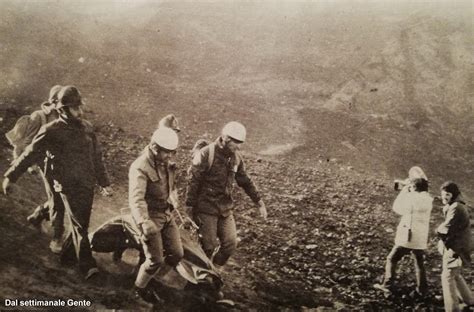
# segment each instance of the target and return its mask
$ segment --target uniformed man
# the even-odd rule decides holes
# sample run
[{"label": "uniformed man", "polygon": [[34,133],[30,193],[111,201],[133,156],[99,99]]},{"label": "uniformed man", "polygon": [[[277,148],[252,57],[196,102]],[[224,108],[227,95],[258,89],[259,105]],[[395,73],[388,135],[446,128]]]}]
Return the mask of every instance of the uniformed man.
[{"label": "uniformed man", "polygon": [[267,214],[265,205],[253,182],[247,174],[242,156],[239,152],[240,147],[246,139],[246,128],[238,122],[230,122],[224,126],[221,136],[214,142],[202,148],[199,152],[195,154],[189,176],[186,203],[191,214],[198,225],[201,238],[201,243],[206,254],[211,258],[219,244],[217,238],[221,244],[218,252],[214,255],[213,262],[220,266],[224,265],[236,249],[237,243],[236,227],[233,212],[233,205],[232,192],[234,181],[241,187],[259,208],[261,216],[266,220]]},{"label": "uniformed man", "polygon": [[177,191],[175,184],[176,164],[171,162],[178,146],[178,137],[175,131],[167,127],[160,127],[153,134],[150,143],[143,152],[132,164],[129,171],[129,202],[133,218],[142,234],[144,254],[146,258],[145,262],[141,265],[135,281],[135,292],[136,296],[152,303],[158,303],[160,299],[153,289],[147,285],[154,276],[163,276],[179,263],[183,256],[183,249],[178,228],[171,212],[178,206]]},{"label": "uniformed man", "polygon": [[81,96],[77,88],[73,86],[67,86],[62,88],[58,95],[58,103],[56,108],[60,117],[42,128],[31,144],[27,147],[20,157],[14,161],[12,165],[5,174],[3,185],[4,192],[8,195],[10,188],[10,183],[14,183],[30,166],[47,157],[47,162],[46,166],[54,186],[54,205],[63,205],[72,224],[71,232],[65,242],[73,242],[75,253],[79,263],[79,268],[87,280],[98,272],[95,260],[92,256],[88,234],[88,229],[94,194],[94,187],[96,183],[105,188],[110,184],[106,170],[102,161],[101,150],[90,123],[82,119],[82,101]]}]

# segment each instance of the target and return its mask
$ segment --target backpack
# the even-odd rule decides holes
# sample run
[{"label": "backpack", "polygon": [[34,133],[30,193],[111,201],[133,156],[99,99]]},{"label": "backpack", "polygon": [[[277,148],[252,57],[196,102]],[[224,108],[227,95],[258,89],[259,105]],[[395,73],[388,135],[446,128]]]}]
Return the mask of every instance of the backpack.
[{"label": "backpack", "polygon": [[32,114],[39,114],[41,121],[41,126],[45,125],[47,122],[46,114],[41,110],[39,110],[30,115],[24,115],[19,118],[12,129],[4,135],[8,141],[14,148],[14,154],[15,158],[19,156],[23,151],[26,146],[31,143],[31,139],[36,135],[38,130],[37,125],[32,118]]},{"label": "backpack", "polygon": [[[208,165],[207,172],[209,172],[213,164],[215,155],[215,144],[213,141],[212,143],[205,139],[200,139],[198,140],[197,140],[193,147],[191,151],[192,159],[196,157],[198,153],[201,153],[201,150],[205,147],[209,145],[209,150]],[[189,173],[191,168],[189,168],[188,173]]]}]

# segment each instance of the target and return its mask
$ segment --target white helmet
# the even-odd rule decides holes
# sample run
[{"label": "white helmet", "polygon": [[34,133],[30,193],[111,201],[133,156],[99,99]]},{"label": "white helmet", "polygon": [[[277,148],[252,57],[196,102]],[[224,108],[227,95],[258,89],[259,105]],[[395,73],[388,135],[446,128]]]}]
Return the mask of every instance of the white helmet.
[{"label": "white helmet", "polygon": [[156,130],[153,134],[151,140],[152,143],[155,143],[161,147],[167,150],[173,151],[177,149],[178,145],[178,136],[175,131],[169,128],[165,127],[161,127]]},{"label": "white helmet", "polygon": [[417,166],[414,166],[410,168],[409,173],[409,179],[414,179],[419,178],[423,179],[428,180],[427,177],[421,168]]},{"label": "white helmet", "polygon": [[233,139],[243,142],[246,140],[246,129],[241,123],[233,121],[228,123],[224,126],[224,127],[222,131],[222,135],[231,137]]}]

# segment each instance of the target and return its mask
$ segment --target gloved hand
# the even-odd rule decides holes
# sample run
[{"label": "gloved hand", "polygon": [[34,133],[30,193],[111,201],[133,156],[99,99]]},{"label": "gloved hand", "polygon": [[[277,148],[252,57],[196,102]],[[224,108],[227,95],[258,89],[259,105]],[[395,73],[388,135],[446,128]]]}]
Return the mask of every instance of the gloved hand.
[{"label": "gloved hand", "polygon": [[159,230],[155,223],[151,220],[145,220],[141,225],[143,235],[148,239],[152,237],[158,233],[159,231]]}]

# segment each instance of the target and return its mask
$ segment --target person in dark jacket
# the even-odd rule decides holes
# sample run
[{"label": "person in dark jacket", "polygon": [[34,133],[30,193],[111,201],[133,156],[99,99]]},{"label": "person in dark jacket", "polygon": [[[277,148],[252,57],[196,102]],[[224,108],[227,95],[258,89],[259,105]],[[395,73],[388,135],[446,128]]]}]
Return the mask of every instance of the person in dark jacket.
[{"label": "person in dark jacket", "polygon": [[454,182],[448,181],[441,186],[441,198],[444,205],[443,210],[443,214],[445,218],[444,222],[438,226],[437,233],[440,239],[438,248],[443,257],[442,282],[444,305],[446,311],[460,311],[459,296],[467,307],[474,307],[474,295],[466,282],[462,276],[462,265],[469,267],[471,262],[472,241],[472,237],[469,212],[463,200],[458,186]]},{"label": "person in dark jacket", "polygon": [[88,234],[88,230],[94,194],[94,187],[97,183],[104,188],[110,185],[107,173],[103,163],[101,149],[90,123],[82,119],[81,96],[76,87],[67,86],[62,88],[58,95],[59,102],[56,107],[60,117],[42,128],[33,141],[7,171],[3,183],[3,189],[6,195],[10,190],[10,183],[14,183],[30,166],[47,157],[47,174],[53,182],[55,205],[63,205],[72,226],[65,243],[73,241],[68,246],[73,246],[79,264],[79,269],[87,279],[99,272],[95,260],[92,256]]},{"label": "person in dark jacket", "polygon": [[233,214],[233,205],[232,192],[234,180],[242,187],[255,204],[258,205],[261,216],[266,220],[267,214],[265,205],[258,191],[246,171],[243,159],[238,150],[246,138],[246,128],[238,122],[230,122],[223,128],[221,136],[214,142],[204,147],[195,155],[189,172],[186,202],[188,211],[199,226],[199,233],[201,237],[201,243],[206,254],[210,259],[219,246],[217,239],[220,243],[220,248],[213,258],[213,262],[220,266],[224,265],[235,251],[237,246],[236,226]]}]

